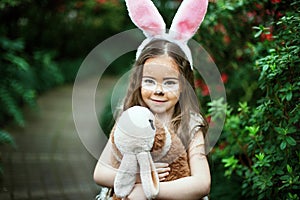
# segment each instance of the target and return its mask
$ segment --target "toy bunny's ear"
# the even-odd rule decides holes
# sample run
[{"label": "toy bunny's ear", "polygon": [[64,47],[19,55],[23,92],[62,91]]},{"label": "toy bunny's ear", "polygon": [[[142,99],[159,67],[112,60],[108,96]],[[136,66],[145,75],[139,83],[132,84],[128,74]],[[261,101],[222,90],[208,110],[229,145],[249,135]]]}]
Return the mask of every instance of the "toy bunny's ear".
[{"label": "toy bunny's ear", "polygon": [[124,154],[119,168],[114,181],[114,188],[116,196],[120,198],[124,198],[128,195],[129,195],[134,186],[136,179],[137,168],[138,168],[136,155],[130,154]]},{"label": "toy bunny's ear", "polygon": [[148,200],[149,199],[155,199],[159,191],[159,178],[154,164],[152,158],[150,154],[150,152],[142,152],[137,155],[137,159],[140,167],[140,175],[143,188],[145,194]]},{"label": "toy bunny's ear", "polygon": [[206,13],[208,4],[208,0],[183,0],[172,22],[172,24],[170,30],[170,34],[172,34],[174,38],[182,41],[187,42],[195,34],[203,20]]},{"label": "toy bunny's ear", "polygon": [[125,0],[129,14],[130,17],[134,24],[140,29],[141,29],[146,37],[151,37],[156,35],[160,35],[164,33],[165,33],[166,26],[164,20],[155,6],[152,1],[148,0]]}]

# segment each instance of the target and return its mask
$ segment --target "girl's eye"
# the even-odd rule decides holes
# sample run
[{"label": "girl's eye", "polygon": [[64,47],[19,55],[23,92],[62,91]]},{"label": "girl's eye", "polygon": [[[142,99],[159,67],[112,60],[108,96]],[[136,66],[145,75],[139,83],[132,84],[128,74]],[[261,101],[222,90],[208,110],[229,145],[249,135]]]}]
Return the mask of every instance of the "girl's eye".
[{"label": "girl's eye", "polygon": [[165,81],[164,84],[165,85],[174,85],[178,83],[176,81],[168,80],[169,81]]},{"label": "girl's eye", "polygon": [[141,81],[145,84],[151,85],[155,85],[157,83],[152,79],[150,79],[146,78],[148,79],[144,79]]}]

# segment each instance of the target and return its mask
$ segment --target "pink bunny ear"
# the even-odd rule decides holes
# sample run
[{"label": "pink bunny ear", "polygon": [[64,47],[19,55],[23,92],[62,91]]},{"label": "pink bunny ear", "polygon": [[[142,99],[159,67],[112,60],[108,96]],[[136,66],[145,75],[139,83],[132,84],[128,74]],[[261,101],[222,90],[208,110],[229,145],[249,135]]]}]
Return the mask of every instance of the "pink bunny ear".
[{"label": "pink bunny ear", "polygon": [[195,34],[203,20],[206,13],[208,4],[208,0],[183,0],[173,20],[170,30],[170,34],[172,34],[174,38],[180,40],[184,41],[188,41]]},{"label": "pink bunny ear", "polygon": [[165,33],[166,26],[164,21],[162,17],[155,6],[152,1],[148,0],[125,0],[129,14],[130,17],[133,22],[137,27],[143,31],[145,36],[147,37],[151,37],[156,35],[160,35],[164,33]]}]

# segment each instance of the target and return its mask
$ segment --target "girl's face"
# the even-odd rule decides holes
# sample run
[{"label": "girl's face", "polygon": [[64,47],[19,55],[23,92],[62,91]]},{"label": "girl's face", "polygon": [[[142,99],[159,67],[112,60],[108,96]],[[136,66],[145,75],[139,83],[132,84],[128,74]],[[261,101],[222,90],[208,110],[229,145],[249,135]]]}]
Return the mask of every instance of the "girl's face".
[{"label": "girl's face", "polygon": [[174,112],[174,108],[179,99],[181,88],[179,78],[180,73],[177,65],[175,61],[170,57],[165,55],[153,58],[150,58],[145,62],[143,70],[141,93],[142,98],[145,103],[151,111],[155,114],[162,115],[166,115],[170,118]]}]

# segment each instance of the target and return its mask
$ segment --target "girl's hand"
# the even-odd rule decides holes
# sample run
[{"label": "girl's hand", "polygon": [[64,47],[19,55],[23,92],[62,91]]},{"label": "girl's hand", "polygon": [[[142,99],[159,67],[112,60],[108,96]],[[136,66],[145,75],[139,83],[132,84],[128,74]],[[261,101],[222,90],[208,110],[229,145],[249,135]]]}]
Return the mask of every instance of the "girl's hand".
[{"label": "girl's hand", "polygon": [[134,188],[133,189],[129,195],[125,198],[123,199],[126,200],[147,200],[146,196],[145,195],[141,184],[135,184]]},{"label": "girl's hand", "polygon": [[155,166],[158,174],[159,180],[160,182],[164,181],[169,174],[170,170],[170,168],[168,164],[169,163],[154,163]]}]

